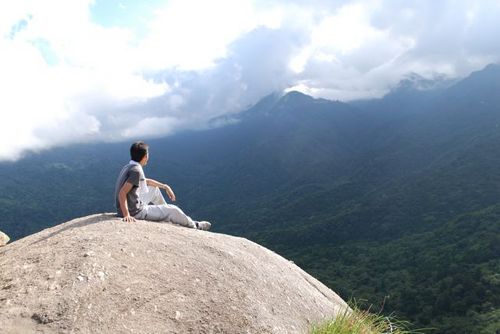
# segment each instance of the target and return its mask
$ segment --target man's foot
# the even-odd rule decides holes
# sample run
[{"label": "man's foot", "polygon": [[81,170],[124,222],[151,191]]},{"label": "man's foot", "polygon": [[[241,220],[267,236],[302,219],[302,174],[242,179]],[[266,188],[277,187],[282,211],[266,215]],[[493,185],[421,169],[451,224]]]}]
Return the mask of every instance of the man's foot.
[{"label": "man's foot", "polygon": [[204,230],[209,230],[212,224],[206,221],[198,221],[200,222],[195,222],[196,226],[197,229]]}]

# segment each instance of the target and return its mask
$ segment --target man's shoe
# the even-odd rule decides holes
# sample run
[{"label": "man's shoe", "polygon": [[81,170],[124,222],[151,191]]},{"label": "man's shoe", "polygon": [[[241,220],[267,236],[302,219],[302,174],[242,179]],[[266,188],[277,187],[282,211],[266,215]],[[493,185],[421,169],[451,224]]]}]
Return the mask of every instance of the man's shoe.
[{"label": "man's shoe", "polygon": [[211,225],[212,224],[206,221],[199,221],[201,222],[196,222],[197,229],[204,230],[205,230],[205,231],[210,229]]}]

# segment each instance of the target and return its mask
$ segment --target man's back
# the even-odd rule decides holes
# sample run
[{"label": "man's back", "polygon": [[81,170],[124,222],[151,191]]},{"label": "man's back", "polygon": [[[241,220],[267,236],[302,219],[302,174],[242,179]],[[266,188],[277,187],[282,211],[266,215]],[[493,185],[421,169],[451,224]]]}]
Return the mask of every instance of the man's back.
[{"label": "man's back", "polygon": [[136,215],[143,208],[143,204],[140,200],[138,194],[138,188],[140,180],[140,175],[141,175],[139,166],[129,163],[123,167],[117,179],[115,187],[115,205],[119,216],[123,218],[123,214],[119,202],[119,192],[122,187],[126,182],[130,182],[133,186],[131,191],[127,195],[127,203],[129,211],[132,216]]}]

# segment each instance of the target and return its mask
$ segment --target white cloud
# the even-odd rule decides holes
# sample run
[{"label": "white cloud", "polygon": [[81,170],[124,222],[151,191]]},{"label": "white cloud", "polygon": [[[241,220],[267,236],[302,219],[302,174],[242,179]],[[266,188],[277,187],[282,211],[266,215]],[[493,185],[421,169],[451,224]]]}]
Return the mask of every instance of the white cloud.
[{"label": "white cloud", "polygon": [[312,35],[312,43],[317,48],[331,50],[331,52],[337,52],[342,54],[346,54],[362,45],[368,40],[382,33],[371,27],[368,21],[367,12],[367,8],[360,4],[345,6],[339,9],[338,13],[327,17],[320,21],[313,30]]},{"label": "white cloud", "polygon": [[112,141],[169,134],[179,129],[204,126],[210,117],[240,111],[270,92],[294,88],[316,96],[344,100],[381,96],[410,71],[429,77],[439,72],[452,76],[462,76],[500,59],[500,44],[496,43],[500,8],[499,1],[487,0],[479,2],[443,0],[404,1],[388,0],[367,1],[284,0],[213,0],[169,0],[159,6],[138,35],[136,27],[100,25],[92,20],[93,0],[37,0],[4,3],[0,5],[0,109],[6,126],[0,135],[1,141],[11,143],[0,148],[0,159],[17,159],[25,150],[38,150],[71,143],[89,141]]},{"label": "white cloud", "polygon": [[158,11],[156,19],[152,22],[150,28],[151,34],[141,43],[140,48],[142,55],[147,61],[145,65],[149,66],[153,70],[175,66],[183,70],[203,69],[213,64],[216,59],[225,56],[227,43],[235,39],[240,33],[253,27],[251,2],[245,0],[236,2],[229,0],[206,1],[180,0],[169,1],[165,8]]},{"label": "white cloud", "polygon": [[131,138],[144,136],[145,132],[151,136],[156,136],[167,135],[173,132],[177,128],[181,125],[178,119],[171,117],[165,116],[167,117],[156,117],[146,118],[138,120],[136,126],[127,128],[123,130],[122,135],[123,138]]},{"label": "white cloud", "polygon": [[149,25],[150,34],[140,43],[138,48],[145,67],[150,70],[174,67],[180,70],[198,70],[213,66],[216,60],[227,56],[227,46],[244,33],[248,32],[260,26],[265,26],[273,28],[279,27],[283,16],[277,7],[262,11],[255,7],[252,0],[216,0],[210,1],[188,0],[172,0],[167,2],[165,7],[158,10],[154,19]]},{"label": "white cloud", "polygon": [[[471,2],[467,1],[410,1],[380,0],[378,1],[355,1],[333,7],[314,24],[311,42],[302,49],[289,65],[298,73],[295,87],[301,91],[322,97],[345,100],[382,96],[405,75],[410,72],[415,72],[429,78],[440,72],[451,77],[461,77],[490,63],[500,61],[500,45],[494,41],[500,16],[500,3],[496,1]],[[325,6],[321,0],[320,5]]]},{"label": "white cloud", "polygon": [[[136,73],[131,58],[121,56],[130,54],[125,31],[114,29],[105,29],[92,23],[88,14],[89,1],[57,1],[43,2],[35,1],[5,6],[0,9],[1,22],[10,22],[0,27],[0,89],[1,93],[0,108],[6,129],[0,133],[0,141],[11,143],[0,148],[0,159],[16,160],[23,151],[42,149],[73,142],[83,141],[102,136],[108,130],[102,128],[100,118],[105,113],[115,114],[122,106],[145,101],[168,92],[168,85],[151,81]],[[4,12],[4,7],[11,8]],[[40,48],[40,41],[45,41]]]}]

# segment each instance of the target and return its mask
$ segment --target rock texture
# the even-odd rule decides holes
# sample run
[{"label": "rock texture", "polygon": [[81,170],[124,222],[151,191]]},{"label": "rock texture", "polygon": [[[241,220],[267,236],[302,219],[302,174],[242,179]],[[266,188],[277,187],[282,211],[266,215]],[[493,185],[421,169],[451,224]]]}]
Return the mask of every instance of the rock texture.
[{"label": "rock texture", "polygon": [[0,232],[0,247],[5,246],[10,240],[10,238],[6,234],[1,231]]},{"label": "rock texture", "polygon": [[348,306],[336,294],[292,263],[269,250],[245,239],[164,224],[141,221],[126,224],[111,214],[99,214],[74,220],[43,231],[12,243],[0,249],[0,321],[2,333],[242,333],[307,333],[312,324],[326,317],[332,317]]}]

